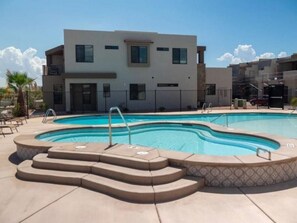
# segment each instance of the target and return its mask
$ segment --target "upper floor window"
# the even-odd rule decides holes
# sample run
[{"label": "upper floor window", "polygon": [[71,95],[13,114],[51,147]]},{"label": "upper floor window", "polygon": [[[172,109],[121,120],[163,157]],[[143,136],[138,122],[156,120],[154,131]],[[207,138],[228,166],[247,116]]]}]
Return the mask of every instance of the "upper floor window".
[{"label": "upper floor window", "polygon": [[143,64],[147,64],[148,62],[148,47],[146,46],[131,46],[131,63]]},{"label": "upper floor window", "polygon": [[93,56],[94,58],[93,51],[93,45],[76,45],[76,62],[90,62],[90,63],[94,61]]},{"label": "upper floor window", "polygon": [[187,49],[185,48],[173,48],[172,55],[172,63],[175,64],[187,64]]},{"label": "upper floor window", "polygon": [[105,49],[112,50],[118,50],[119,48],[119,46],[113,45],[105,45]]},{"label": "upper floor window", "polygon": [[169,51],[169,48],[167,47],[157,47],[157,51]]},{"label": "upper floor window", "polygon": [[128,66],[131,67],[149,67],[150,65],[150,44],[154,43],[153,42],[149,40],[131,40],[128,39],[123,41],[127,44],[127,51],[128,55],[127,56],[128,62]]}]

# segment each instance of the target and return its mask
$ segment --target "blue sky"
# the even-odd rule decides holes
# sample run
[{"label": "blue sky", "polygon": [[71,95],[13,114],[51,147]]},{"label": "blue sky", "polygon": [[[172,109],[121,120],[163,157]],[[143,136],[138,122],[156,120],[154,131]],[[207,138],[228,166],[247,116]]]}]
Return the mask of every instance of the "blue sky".
[{"label": "blue sky", "polygon": [[63,29],[106,30],[110,31],[117,30],[150,31],[162,33],[197,35],[198,44],[207,46],[205,61],[208,67],[225,67],[232,63],[254,60],[261,58],[267,58],[290,55],[297,52],[297,31],[296,27],[297,15],[297,0],[291,0],[153,0],[107,0],[103,1],[98,0],[0,0],[0,87],[3,83],[6,69],[26,71],[40,83],[41,79],[41,71],[40,64],[45,62],[44,51],[63,43]]}]

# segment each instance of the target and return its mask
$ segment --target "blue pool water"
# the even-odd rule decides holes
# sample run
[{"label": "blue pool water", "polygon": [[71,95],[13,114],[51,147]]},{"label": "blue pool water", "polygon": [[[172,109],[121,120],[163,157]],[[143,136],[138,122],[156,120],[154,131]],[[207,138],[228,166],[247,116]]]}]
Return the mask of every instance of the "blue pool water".
[{"label": "blue pool water", "polygon": [[[216,124],[222,125],[226,125],[227,120],[228,118],[228,127],[241,129],[249,131],[266,133],[278,135],[290,138],[297,138],[297,115],[280,114],[264,113],[231,113],[231,114],[220,116],[220,114],[207,114],[185,115],[124,115],[125,118],[128,123],[140,122],[161,121],[197,121],[212,122]],[[104,125],[108,124],[108,117],[105,115],[97,115],[95,116],[83,116],[60,119],[56,120],[55,122],[63,124],[84,125]],[[113,114],[112,121],[113,124],[118,123],[123,123],[120,117]]]},{"label": "blue pool water", "polygon": [[[139,145],[162,149],[166,149],[178,151],[187,152],[198,154],[217,155],[221,156],[228,155],[240,155],[255,154],[258,147],[270,150],[274,150],[279,148],[279,144],[271,140],[261,138],[252,136],[235,134],[231,134],[216,132],[207,127],[200,125],[178,124],[151,124],[149,125],[135,126],[131,128],[131,137],[133,145]],[[108,128],[83,128],[79,129],[63,130],[41,134],[37,136],[37,139],[44,141],[61,142],[108,142]],[[126,128],[113,128],[113,143],[128,143],[128,136]]]}]

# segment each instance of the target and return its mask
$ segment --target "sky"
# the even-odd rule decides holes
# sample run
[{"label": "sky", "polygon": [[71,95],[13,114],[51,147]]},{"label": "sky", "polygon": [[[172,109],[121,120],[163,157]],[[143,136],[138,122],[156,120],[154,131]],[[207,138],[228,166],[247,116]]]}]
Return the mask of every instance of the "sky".
[{"label": "sky", "polygon": [[272,58],[289,56],[297,52],[297,31],[296,27],[297,17],[297,0],[3,0],[0,0],[0,87],[6,86],[5,75],[7,70],[27,72],[29,76],[36,79],[37,83],[41,85],[42,66],[45,62],[45,51],[63,44],[63,29],[115,31],[114,30],[142,31],[155,32],[168,34],[197,35],[197,45],[206,45],[205,62],[207,67],[226,67],[231,63],[233,64],[257,60],[261,58]]}]

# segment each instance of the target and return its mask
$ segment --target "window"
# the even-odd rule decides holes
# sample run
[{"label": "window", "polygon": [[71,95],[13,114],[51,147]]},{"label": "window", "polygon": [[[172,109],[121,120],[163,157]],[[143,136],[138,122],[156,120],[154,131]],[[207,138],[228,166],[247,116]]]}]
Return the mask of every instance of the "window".
[{"label": "window", "polygon": [[159,83],[158,82],[157,87],[178,87],[178,84],[176,83]]},{"label": "window", "polygon": [[63,85],[53,85],[53,103],[56,104],[63,104]]},{"label": "window", "polygon": [[187,64],[187,49],[185,48],[173,48],[172,55],[172,63],[175,64]]},{"label": "window", "polygon": [[130,100],[145,100],[146,96],[145,84],[130,84]]},{"label": "window", "polygon": [[90,84],[83,84],[82,87],[82,92],[83,96],[82,101],[83,99],[83,104],[91,104],[91,88]]},{"label": "window", "polygon": [[206,95],[216,95],[216,84],[206,84]]},{"label": "window", "polygon": [[93,62],[93,45],[76,45],[76,62]]},{"label": "window", "polygon": [[148,63],[148,47],[146,46],[131,46],[131,63],[135,63],[146,64]]},{"label": "window", "polygon": [[103,84],[103,95],[106,99],[106,97],[110,97],[110,84]]},{"label": "window", "polygon": [[157,47],[157,51],[169,51],[169,48],[167,47]]},{"label": "window", "polygon": [[111,45],[105,45],[105,49],[112,50],[118,50],[119,48],[119,46]]}]

